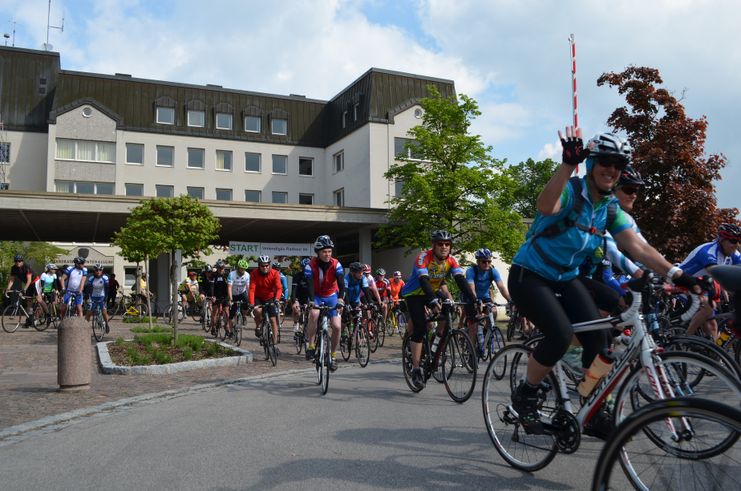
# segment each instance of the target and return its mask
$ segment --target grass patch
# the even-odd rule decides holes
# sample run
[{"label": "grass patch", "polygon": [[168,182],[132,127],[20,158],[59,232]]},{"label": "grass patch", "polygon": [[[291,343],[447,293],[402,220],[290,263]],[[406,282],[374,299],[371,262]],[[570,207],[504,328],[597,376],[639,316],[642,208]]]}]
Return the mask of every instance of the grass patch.
[{"label": "grass patch", "polygon": [[122,318],[124,323],[135,323],[133,324],[149,323],[150,319],[153,323],[157,321],[157,317],[143,316],[126,316]]},{"label": "grass patch", "polygon": [[171,333],[173,328],[156,324],[150,329],[147,325],[143,325],[135,326],[130,329],[132,333]]},{"label": "grass patch", "polygon": [[134,336],[134,341],[125,341],[121,338],[117,338],[115,342],[110,344],[108,348],[113,362],[119,365],[133,366],[138,365],[155,365],[211,358],[217,358],[238,355],[235,351],[212,342],[206,342],[203,337],[195,335],[179,335],[177,344],[173,345],[172,341],[173,337],[170,332],[145,332]]}]

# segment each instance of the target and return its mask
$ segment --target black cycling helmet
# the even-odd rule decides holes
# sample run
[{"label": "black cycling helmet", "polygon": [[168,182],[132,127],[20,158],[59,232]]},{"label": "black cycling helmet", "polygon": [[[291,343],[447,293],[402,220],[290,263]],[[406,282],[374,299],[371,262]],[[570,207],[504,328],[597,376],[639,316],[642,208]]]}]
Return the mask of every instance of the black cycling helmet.
[{"label": "black cycling helmet", "polygon": [[226,264],[223,260],[219,259],[220,260],[217,260],[215,264],[215,268],[219,269],[220,268],[224,268]]},{"label": "black cycling helmet", "polygon": [[22,255],[18,254],[14,256],[14,262],[24,261],[24,257]]},{"label": "black cycling helmet", "polygon": [[278,262],[274,261],[271,265],[272,269],[280,270],[280,264]]},{"label": "black cycling helmet", "polygon": [[329,248],[334,249],[334,244],[331,239],[328,235],[321,235],[315,240],[314,244],[314,248],[315,252],[319,252],[321,250],[327,249]]},{"label": "black cycling helmet", "polygon": [[74,258],[74,264],[85,264],[85,258],[84,258],[80,256]]},{"label": "black cycling helmet", "polygon": [[446,230],[437,230],[432,232],[431,237],[431,242],[436,243],[434,242],[443,241],[451,241],[452,243],[452,235]]},{"label": "black cycling helmet", "polygon": [[364,271],[363,270],[364,266],[362,263],[358,262],[352,262],[349,267],[351,272],[355,273]]},{"label": "black cycling helmet", "polygon": [[209,273],[213,271],[212,267],[209,265],[205,265],[203,268],[203,272],[205,273]]},{"label": "black cycling helmet", "polygon": [[741,228],[734,224],[724,223],[719,226],[718,235],[720,239],[741,240]]},{"label": "black cycling helmet", "polygon": [[618,181],[617,186],[618,187],[629,185],[640,186],[644,186],[645,184],[640,175],[629,163],[623,170]]}]

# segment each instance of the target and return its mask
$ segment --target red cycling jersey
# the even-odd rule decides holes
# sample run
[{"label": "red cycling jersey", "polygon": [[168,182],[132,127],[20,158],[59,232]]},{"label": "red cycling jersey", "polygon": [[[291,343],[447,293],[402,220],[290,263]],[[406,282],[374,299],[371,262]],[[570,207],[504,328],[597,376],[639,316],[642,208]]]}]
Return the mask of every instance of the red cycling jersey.
[{"label": "red cycling jersey", "polygon": [[280,278],[280,273],[276,270],[272,269],[266,274],[261,273],[257,267],[250,274],[249,299],[250,304],[255,304],[255,298],[263,302],[275,299],[280,299],[282,294],[282,286]]}]

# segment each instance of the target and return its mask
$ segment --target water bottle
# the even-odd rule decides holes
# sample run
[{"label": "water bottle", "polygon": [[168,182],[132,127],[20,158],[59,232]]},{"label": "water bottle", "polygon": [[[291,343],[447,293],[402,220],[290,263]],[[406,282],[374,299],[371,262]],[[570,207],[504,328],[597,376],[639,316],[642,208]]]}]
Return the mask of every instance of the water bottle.
[{"label": "water bottle", "polygon": [[723,347],[726,341],[730,338],[730,334],[726,329],[722,328],[721,329],[719,336],[716,341],[716,343],[719,347]]},{"label": "water bottle", "polygon": [[477,336],[478,346],[483,349],[484,343],[484,337],[483,326],[479,325],[478,327]]},{"label": "water bottle", "polygon": [[591,393],[599,380],[609,372],[613,365],[613,360],[609,357],[603,354],[599,354],[594,360],[591,365],[586,371],[584,380],[578,385],[577,390],[581,396],[586,397]]},{"label": "water bottle", "polygon": [[659,330],[659,325],[656,313],[655,312],[651,312],[646,315],[646,319],[650,333],[653,334],[657,333]]},{"label": "water bottle", "polygon": [[436,351],[440,340],[440,336],[436,333],[435,332],[431,348],[431,352],[433,355]]}]

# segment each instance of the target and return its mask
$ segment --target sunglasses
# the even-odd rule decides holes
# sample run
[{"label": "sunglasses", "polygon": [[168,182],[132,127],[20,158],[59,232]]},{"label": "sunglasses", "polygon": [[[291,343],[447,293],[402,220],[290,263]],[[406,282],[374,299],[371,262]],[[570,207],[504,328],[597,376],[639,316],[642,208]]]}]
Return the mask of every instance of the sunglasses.
[{"label": "sunglasses", "polygon": [[626,166],[627,162],[621,159],[599,159],[595,162],[600,166],[605,167],[612,167],[618,171],[622,171]]},{"label": "sunglasses", "polygon": [[452,243],[450,242],[446,242],[442,241],[440,242],[436,242],[435,246],[436,245],[446,247],[452,247]]},{"label": "sunglasses", "polygon": [[725,239],[728,240],[731,244],[736,245],[739,243],[739,240],[735,239]]},{"label": "sunglasses", "polygon": [[640,188],[634,187],[621,187],[618,189],[624,193],[624,194],[629,195],[634,195],[638,193],[639,189]]},{"label": "sunglasses", "polygon": [[481,259],[477,261],[480,263],[490,263],[493,261],[491,260],[481,260]]}]

